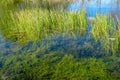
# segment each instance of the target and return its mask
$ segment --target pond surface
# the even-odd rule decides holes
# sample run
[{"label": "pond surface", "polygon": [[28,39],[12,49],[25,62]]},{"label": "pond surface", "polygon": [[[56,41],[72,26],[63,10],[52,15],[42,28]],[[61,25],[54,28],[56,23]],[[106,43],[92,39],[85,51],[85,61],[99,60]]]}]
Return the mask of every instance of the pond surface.
[{"label": "pond surface", "polygon": [[86,10],[88,18],[89,17],[95,17],[97,13],[102,14],[106,14],[113,13],[115,15],[120,15],[120,14],[118,14],[120,11],[120,1],[118,0],[83,0],[85,1],[81,0],[76,0],[75,2],[69,5],[68,9],[71,11],[77,11],[83,8]]},{"label": "pond surface", "polygon": [[[111,13],[111,14],[119,16],[120,14],[118,14],[120,10],[120,6],[119,2],[116,2],[120,0],[101,0],[101,2],[98,0],[85,0],[83,3],[82,0],[76,0],[75,2],[70,4],[68,8],[71,11],[77,11],[83,8],[86,10],[88,18],[89,17],[95,17],[97,13],[103,14],[107,14]],[[95,42],[93,41],[89,38],[90,39],[83,37],[84,38],[77,37],[79,38],[75,40],[73,39],[66,39],[68,40],[64,39],[64,41],[62,38],[58,37],[58,38],[49,40],[46,42],[45,40],[45,44],[48,44],[51,46],[51,50],[60,49],[60,48],[64,50],[64,51],[75,52],[75,51],[78,52],[78,51],[84,53],[86,52],[84,51],[89,51],[85,53],[91,53],[95,51],[96,50],[95,54],[96,53],[101,51],[100,47],[101,47],[99,42],[95,44],[92,44]],[[5,40],[4,41],[3,36],[0,35],[0,53],[4,54],[15,53],[16,51],[19,52],[26,49],[26,50],[30,48],[33,49],[29,46],[31,46],[31,43],[27,44],[28,45],[23,46],[18,43],[13,42],[9,40]],[[82,48],[83,50],[80,49],[83,45],[87,46],[86,50]],[[34,51],[37,49],[34,49],[30,51]],[[95,49],[96,47],[98,50],[98,51]],[[52,45],[53,42],[54,45]],[[73,46],[72,48],[70,47]],[[95,50],[92,49],[94,48]],[[48,43],[52,43],[50,44]],[[73,48],[74,46],[74,50]],[[77,49],[78,47],[79,49]],[[57,43],[54,43],[55,42]]]}]

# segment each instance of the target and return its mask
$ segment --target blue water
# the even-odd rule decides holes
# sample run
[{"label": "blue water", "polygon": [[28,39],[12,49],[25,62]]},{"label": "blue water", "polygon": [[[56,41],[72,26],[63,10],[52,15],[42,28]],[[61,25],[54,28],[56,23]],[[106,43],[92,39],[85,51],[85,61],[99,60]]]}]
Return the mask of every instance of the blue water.
[{"label": "blue water", "polygon": [[83,7],[85,9],[88,17],[95,17],[97,13],[100,14],[105,14],[114,13],[120,10],[120,4],[115,3],[118,1],[116,0],[101,0],[101,3],[100,0],[84,0],[84,2],[81,1],[83,0],[76,0],[75,2],[69,5],[68,10],[73,11],[78,11],[82,9]]}]

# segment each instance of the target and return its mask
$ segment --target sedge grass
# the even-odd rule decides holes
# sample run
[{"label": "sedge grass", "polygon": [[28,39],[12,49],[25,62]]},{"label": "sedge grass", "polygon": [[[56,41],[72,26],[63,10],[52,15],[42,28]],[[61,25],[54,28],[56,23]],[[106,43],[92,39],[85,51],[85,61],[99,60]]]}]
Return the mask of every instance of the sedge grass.
[{"label": "sedge grass", "polygon": [[96,41],[100,40],[102,44],[104,49],[109,53],[113,53],[112,54],[116,53],[119,49],[118,49],[120,41],[117,41],[120,39],[118,39],[120,35],[119,34],[119,29],[117,30],[115,25],[114,22],[114,18],[113,20],[112,16],[108,15],[100,16],[102,15],[98,15],[96,16],[96,20],[92,25],[92,29],[91,34],[92,32],[92,36]]},{"label": "sedge grass", "polygon": [[63,36],[66,35],[76,35],[74,34],[84,35],[86,32],[87,26],[86,15],[84,10],[82,10],[76,13],[74,12],[65,12],[52,11],[36,9],[32,10],[28,10],[26,9],[25,11],[21,11],[17,12],[9,11],[6,12],[5,16],[1,17],[1,21],[0,25],[4,36],[7,38],[11,39],[15,41],[24,42],[35,41],[40,40],[44,38],[47,38],[62,34]]},{"label": "sedge grass", "polygon": [[68,6],[73,0],[63,0],[65,1],[61,0],[1,0],[0,3],[3,7],[4,8],[10,10],[17,10],[22,9],[22,10],[26,9],[30,9],[38,7],[40,7],[44,9],[51,9],[49,10],[56,9],[57,10],[66,9]]}]

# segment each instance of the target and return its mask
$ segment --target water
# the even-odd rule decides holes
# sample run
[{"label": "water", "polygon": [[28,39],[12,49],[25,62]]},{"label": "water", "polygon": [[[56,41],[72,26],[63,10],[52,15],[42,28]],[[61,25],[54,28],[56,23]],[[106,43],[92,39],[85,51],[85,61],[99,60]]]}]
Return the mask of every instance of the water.
[{"label": "water", "polygon": [[17,43],[10,40],[5,40],[1,34],[0,36],[0,54],[7,55],[11,53],[14,53],[18,51],[19,49],[20,51],[21,45]]},{"label": "water", "polygon": [[[78,11],[82,9],[83,8],[85,9],[87,13],[87,17],[95,17],[96,15],[96,13],[105,14],[113,13],[111,14],[115,15],[119,16],[120,15],[116,13],[120,13],[117,11],[120,11],[120,4],[117,4],[117,0],[101,0],[101,5],[99,0],[85,0],[83,3],[82,0],[76,0],[75,2],[71,3],[68,7],[69,10],[72,11]],[[95,49],[96,46],[98,49],[99,54],[102,49],[99,48],[101,47],[99,42],[95,44],[91,44],[94,43],[94,40],[92,43],[92,40],[90,39],[88,39],[84,37],[82,38],[78,37],[77,40],[72,39],[71,41],[71,39],[63,40],[63,38],[59,38],[61,37],[57,38],[54,40],[53,40],[54,38],[50,40],[44,41],[46,43],[47,41],[47,44],[50,43],[57,42],[54,45],[54,46],[51,44],[49,44],[51,46],[51,50],[59,49],[63,48],[61,49],[64,49],[64,51],[74,52],[76,51],[76,52],[80,51],[78,52],[84,52],[88,50],[86,50],[82,48],[84,50],[78,49],[76,50],[76,48],[84,45],[84,44],[88,46],[89,51],[87,52],[86,53],[90,53],[95,52],[96,54],[97,49],[96,51],[94,50],[89,50],[93,47]],[[20,52],[24,50],[26,50],[33,49],[29,51],[34,51],[38,48],[35,47],[34,49],[30,47],[33,44],[31,43],[30,43],[26,45],[22,45],[18,43],[8,40],[6,40],[2,37],[5,37],[0,35],[0,53],[3,54],[7,54],[5,55],[12,53]],[[71,46],[78,46],[76,47],[73,49],[72,50]],[[80,43],[85,43],[83,44],[78,44]],[[90,31],[88,28],[88,32]],[[39,47],[41,46],[36,46]],[[68,48],[69,46],[69,50]]]},{"label": "water", "polygon": [[116,2],[120,0],[101,0],[101,3],[100,0],[84,0],[84,3],[83,0],[76,0],[75,2],[69,5],[68,9],[71,11],[77,11],[83,8],[85,9],[88,17],[95,17],[97,13],[101,14],[105,14],[114,13],[114,15],[119,15],[117,14],[115,13],[119,13],[120,11],[120,2]]},{"label": "water", "polygon": [[[44,39],[43,42],[38,42],[36,43],[30,42],[27,44],[21,44],[17,42],[14,42],[8,39],[4,39],[4,36],[0,35],[0,61],[0,68],[2,72],[0,72],[10,76],[14,76],[19,79],[19,76],[15,76],[18,74],[26,76],[27,74],[28,80],[33,78],[34,75],[35,74],[31,75],[32,71],[34,73],[37,71],[37,76],[40,71],[40,70],[47,74],[48,75],[43,75],[44,77],[47,76],[51,76],[51,71],[53,74],[52,68],[58,72],[57,73],[62,74],[61,73],[61,69],[64,71],[64,69],[71,73],[71,68],[73,72],[75,72],[82,71],[85,75],[85,76],[83,75],[84,78],[93,76],[94,78],[92,79],[96,80],[99,79],[99,74],[101,78],[103,75],[107,77],[104,73],[101,73],[104,71],[110,73],[110,75],[117,77],[119,79],[115,79],[117,80],[120,79],[119,74],[120,60],[119,55],[117,58],[116,56],[110,57],[111,54],[107,54],[107,51],[103,49],[103,46],[102,46],[100,41],[97,41],[97,42],[91,38],[90,29],[91,29],[90,26],[87,30],[87,35],[83,36],[84,37],[78,36],[76,38],[72,38],[67,36],[64,37],[59,35],[60,36],[56,36],[50,39]],[[116,0],[101,0],[101,5],[99,5],[99,2],[95,2],[99,0],[85,0],[85,2],[83,3],[79,0],[69,5],[68,9],[71,11],[77,11],[82,9],[83,8],[85,9],[87,13],[87,17],[95,17],[97,12],[98,13],[103,14],[107,14],[112,13],[110,14],[115,15],[119,16],[119,10],[120,6],[115,3]],[[82,65],[82,66],[77,63],[77,65],[73,65],[72,69],[71,67],[69,68],[69,63],[65,64],[63,59],[60,63],[64,64],[63,65],[61,68],[58,64],[58,70],[56,70],[54,67],[56,66],[50,66],[56,62],[59,63],[59,58],[60,59],[62,54],[71,54],[80,59],[84,59],[84,57],[86,62],[84,64],[83,60],[80,60]],[[44,58],[40,59],[44,54],[48,54],[51,53],[56,53],[48,56],[51,56],[49,57],[46,56],[45,59],[46,60],[50,61],[51,63],[46,65],[46,62],[44,62]],[[39,65],[41,65],[40,60],[43,60],[45,66],[39,68]],[[1,77],[1,75],[0,74],[0,79],[9,79],[10,78],[5,78],[6,75],[2,75],[2,78]],[[100,59],[100,64],[96,63],[99,59]],[[50,67],[50,71],[49,71],[46,67]],[[79,70],[75,68],[80,67],[80,70]],[[30,72],[30,77],[32,76],[32,78],[30,78],[29,79],[29,74]],[[93,57],[93,62],[91,62],[91,60]],[[94,58],[97,58],[98,60],[94,60]],[[70,66],[72,64],[74,64],[70,62]],[[67,79],[65,76],[63,79]],[[56,60],[56,55],[58,56]],[[65,57],[65,61],[67,61],[66,58]],[[106,66],[107,63],[107,68],[103,68],[106,67]],[[41,69],[45,67],[45,70],[43,69]],[[60,69],[60,73],[59,72],[59,67]],[[70,58],[68,58],[68,60],[70,60]],[[86,72],[88,75],[86,76]],[[105,65],[102,65],[104,63]],[[67,65],[68,65],[67,68],[66,65]],[[47,71],[47,69],[48,70],[48,74]],[[91,58],[90,60],[88,59]],[[4,65],[5,62],[5,67]],[[24,66],[25,63],[25,68]],[[63,76],[58,76],[61,77]],[[61,52],[61,56],[60,54]],[[36,62],[37,60],[37,64]],[[96,72],[97,70],[97,74]]]}]

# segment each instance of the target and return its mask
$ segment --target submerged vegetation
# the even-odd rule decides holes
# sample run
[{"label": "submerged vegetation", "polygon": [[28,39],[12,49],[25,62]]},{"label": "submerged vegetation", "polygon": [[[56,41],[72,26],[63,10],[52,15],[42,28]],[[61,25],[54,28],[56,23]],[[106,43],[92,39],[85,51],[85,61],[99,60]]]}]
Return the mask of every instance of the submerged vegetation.
[{"label": "submerged vegetation", "polygon": [[[29,51],[29,49],[33,50],[33,47],[29,48],[28,50],[24,49],[22,49],[22,51],[14,53],[14,54],[12,53],[7,55],[3,54],[0,54],[0,79],[4,80],[8,79],[9,80],[31,80],[43,80],[43,79],[47,80],[70,79],[75,80],[73,79],[87,80],[91,79],[91,80],[95,79],[106,80],[115,80],[120,79],[119,74],[119,64],[119,57],[106,57],[102,58],[90,57],[85,57],[77,58],[73,55],[76,53],[68,53],[62,49],[50,50],[52,48],[46,45],[42,45],[34,51]],[[53,44],[52,44],[53,46],[55,45]]]},{"label": "submerged vegetation", "polygon": [[30,57],[30,53],[22,54],[16,54],[19,56],[13,55],[8,56],[10,57],[8,61],[8,58],[3,64],[1,71],[1,79],[7,80],[5,79],[12,80],[31,80],[59,80],[63,79],[64,80],[69,79],[76,80],[78,79],[83,80],[87,80],[91,79],[91,80],[95,79],[106,80],[111,80],[115,79],[107,69],[107,66],[108,62],[106,62],[106,65],[102,59],[90,58],[84,58],[79,60],[75,59],[72,55],[64,55],[60,52],[54,52],[44,55],[41,57],[40,58],[35,55],[41,54],[37,53],[31,54],[31,56]]},{"label": "submerged vegetation", "polygon": [[7,47],[5,54],[0,53],[0,80],[119,80],[120,70],[120,62],[119,58],[120,50],[120,21],[117,17],[117,25],[114,19],[111,15],[104,15],[98,14],[93,20],[89,20],[84,9],[75,12],[73,11],[67,11],[66,8],[72,0],[64,0],[66,1],[60,0],[0,0],[0,30],[4,39],[9,40],[14,43],[18,43],[21,47],[13,52],[10,50],[12,52],[6,51],[11,46],[6,44],[5,47]]}]

